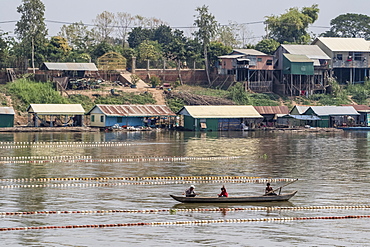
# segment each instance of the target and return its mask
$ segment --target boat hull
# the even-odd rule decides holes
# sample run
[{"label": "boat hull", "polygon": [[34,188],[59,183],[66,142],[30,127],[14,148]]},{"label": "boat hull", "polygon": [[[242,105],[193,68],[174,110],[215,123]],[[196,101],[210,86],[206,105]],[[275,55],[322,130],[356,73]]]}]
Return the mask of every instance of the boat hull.
[{"label": "boat hull", "polygon": [[294,192],[288,194],[284,194],[272,196],[257,196],[235,197],[198,197],[200,196],[194,197],[189,197],[170,195],[171,197],[177,201],[184,203],[235,203],[256,202],[262,202],[283,201],[287,201],[294,196],[297,192],[298,191],[294,191]]}]

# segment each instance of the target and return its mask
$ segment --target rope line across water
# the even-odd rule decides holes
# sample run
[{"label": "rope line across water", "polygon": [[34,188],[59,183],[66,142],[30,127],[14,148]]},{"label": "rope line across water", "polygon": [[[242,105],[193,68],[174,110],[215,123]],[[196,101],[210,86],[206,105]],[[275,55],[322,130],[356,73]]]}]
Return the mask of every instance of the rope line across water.
[{"label": "rope line across water", "polygon": [[[0,186],[0,189],[27,188],[43,188],[48,187],[52,188],[59,187],[100,187],[111,186],[144,185],[155,185],[178,184],[189,184],[195,181],[157,181],[155,182],[133,182],[111,183],[104,183],[86,184],[82,183],[64,184],[42,184],[20,185],[8,185]],[[254,183],[252,182],[259,183],[264,183],[270,181],[269,179],[259,179],[257,180],[207,180],[197,181],[197,184],[206,183]],[[288,181],[294,179],[282,179],[278,181]],[[271,180],[275,181],[278,179],[273,179]]]},{"label": "rope line across water", "polygon": [[0,231],[28,230],[33,230],[56,229],[62,229],[69,228],[67,229],[76,228],[99,228],[116,227],[149,226],[166,226],[170,225],[174,226],[187,225],[196,225],[228,223],[238,223],[261,222],[281,222],[292,221],[315,220],[328,220],[351,219],[370,218],[370,215],[348,215],[346,216],[329,216],[307,217],[293,217],[271,218],[264,218],[242,219],[228,219],[208,220],[186,221],[160,222],[144,222],[132,223],[110,224],[104,224],[82,225],[75,225],[53,226],[45,226],[23,227],[1,228],[0,227]]},{"label": "rope line across water", "polygon": [[138,145],[142,145],[144,144],[136,143],[138,144],[133,143],[121,142],[0,142],[0,149],[9,149],[30,148],[28,147],[37,148],[49,148],[70,147],[116,147],[127,146]]},{"label": "rope line across water", "polygon": [[181,177],[169,176],[164,177],[78,177],[44,178],[28,178],[6,179],[0,179],[1,182],[30,182],[39,181],[43,182],[54,181],[84,181],[88,180],[97,181],[116,180],[137,181],[141,181],[154,180],[158,181],[181,180],[187,180],[191,181],[202,180],[228,180],[243,179],[257,181],[257,180],[270,181],[287,181],[291,179],[287,178],[277,178],[273,179],[269,178],[262,179],[261,177],[243,176],[187,176]]},{"label": "rope line across water", "polygon": [[155,214],[163,212],[177,213],[178,212],[220,212],[249,211],[288,211],[311,210],[325,210],[329,209],[344,210],[355,210],[370,209],[370,205],[353,205],[351,206],[317,206],[295,207],[259,207],[237,208],[203,208],[181,209],[154,209],[132,210],[90,210],[68,211],[39,211],[17,212],[0,212],[0,216],[20,216],[25,215],[48,214],[102,214],[125,213],[141,213],[148,214],[153,213]]},{"label": "rope line across water", "polygon": [[223,160],[238,159],[242,156],[221,156],[217,157],[213,156],[211,157],[119,157],[115,158],[95,159],[90,158],[84,159],[62,159],[56,160],[58,159],[40,160],[31,160],[31,157],[27,157],[27,160],[13,160],[9,157],[5,157],[5,160],[0,160],[0,163],[16,163],[20,164],[29,163],[55,163],[59,162],[82,163],[107,163],[130,162],[160,162],[165,161],[176,162],[180,161],[199,160]]}]

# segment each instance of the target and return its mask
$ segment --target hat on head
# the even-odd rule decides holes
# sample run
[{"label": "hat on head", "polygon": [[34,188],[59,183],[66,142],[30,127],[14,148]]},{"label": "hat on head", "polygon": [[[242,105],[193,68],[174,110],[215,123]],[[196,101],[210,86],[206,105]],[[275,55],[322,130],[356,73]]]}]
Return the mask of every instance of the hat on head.
[{"label": "hat on head", "polygon": [[190,188],[195,188],[195,186],[193,185],[191,185]]}]

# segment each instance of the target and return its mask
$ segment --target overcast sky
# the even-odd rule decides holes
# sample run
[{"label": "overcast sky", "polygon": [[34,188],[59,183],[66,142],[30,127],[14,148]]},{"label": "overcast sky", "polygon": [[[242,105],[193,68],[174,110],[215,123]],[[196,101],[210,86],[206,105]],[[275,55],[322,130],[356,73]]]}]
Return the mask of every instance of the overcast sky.
[{"label": "overcast sky", "polygon": [[[263,21],[265,16],[275,15],[279,15],[283,13],[288,9],[292,7],[296,7],[300,8],[314,4],[318,4],[320,9],[319,18],[310,28],[311,32],[318,34],[328,30],[330,25],[330,20],[342,14],[349,13],[365,14],[370,16],[370,0],[318,0],[314,1],[308,0],[259,0],[255,1],[241,0],[210,0],[206,1],[194,0],[188,0],[184,1],[172,0],[104,0],[42,0],[46,7],[45,18],[48,21],[60,21],[70,23],[81,21],[86,24],[92,24],[92,21],[96,16],[104,11],[108,11],[113,13],[122,12],[130,13],[132,15],[140,15],[148,18],[153,17],[160,19],[172,27],[187,27],[192,26],[194,21],[195,9],[203,5],[209,6],[209,10],[220,24],[228,24],[230,21],[238,23],[249,23]],[[7,21],[16,21],[20,18],[20,14],[16,10],[17,6],[21,5],[22,0],[0,0],[0,30],[7,32],[14,32],[15,23],[3,23]],[[248,28],[257,42],[265,33],[264,26],[261,22],[257,24],[249,24]],[[56,35],[63,24],[59,24],[47,22],[50,37]]]}]

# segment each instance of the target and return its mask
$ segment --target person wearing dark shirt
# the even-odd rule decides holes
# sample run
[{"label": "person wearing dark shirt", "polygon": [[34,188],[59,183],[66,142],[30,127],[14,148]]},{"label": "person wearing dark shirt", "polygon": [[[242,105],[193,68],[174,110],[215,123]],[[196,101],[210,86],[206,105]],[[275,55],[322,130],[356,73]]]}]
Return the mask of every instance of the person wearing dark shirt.
[{"label": "person wearing dark shirt", "polygon": [[270,185],[270,183],[267,183],[267,186],[265,190],[265,195],[277,195],[274,191],[274,190]]},{"label": "person wearing dark shirt", "polygon": [[186,197],[195,197],[196,195],[195,190],[194,192],[195,186],[193,185],[191,185],[185,192]]}]

